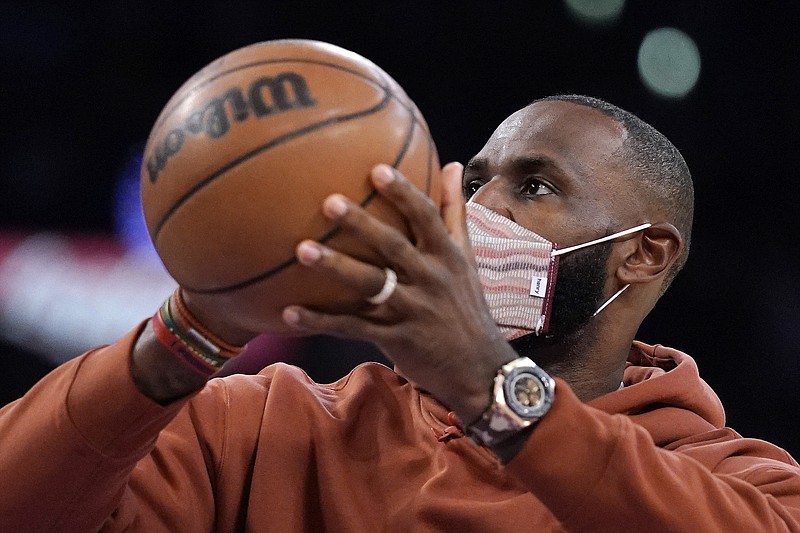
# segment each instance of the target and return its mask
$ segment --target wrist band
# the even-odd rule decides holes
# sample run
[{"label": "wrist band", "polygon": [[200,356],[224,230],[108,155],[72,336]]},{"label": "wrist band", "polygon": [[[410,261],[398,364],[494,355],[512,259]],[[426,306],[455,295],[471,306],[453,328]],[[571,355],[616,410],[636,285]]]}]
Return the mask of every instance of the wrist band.
[{"label": "wrist band", "polygon": [[222,339],[217,335],[210,331],[195,318],[187,309],[183,299],[181,289],[177,288],[170,297],[172,315],[175,321],[182,330],[195,342],[213,354],[226,359],[236,356],[242,351],[243,347],[230,344]]},{"label": "wrist band", "polygon": [[[152,318],[153,329],[157,340],[183,363],[196,372],[204,376],[209,376],[217,372],[229,358],[239,354],[243,348],[232,345],[224,341],[201,326],[195,317],[188,312],[181,298],[179,287],[164,303]],[[179,301],[181,305],[173,305]]]}]

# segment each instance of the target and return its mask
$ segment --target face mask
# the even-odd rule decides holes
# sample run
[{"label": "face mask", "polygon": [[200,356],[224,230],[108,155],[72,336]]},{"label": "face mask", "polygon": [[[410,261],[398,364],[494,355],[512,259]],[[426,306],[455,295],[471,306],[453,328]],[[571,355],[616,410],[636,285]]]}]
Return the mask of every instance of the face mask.
[{"label": "face mask", "polygon": [[[652,224],[644,224],[575,246],[559,249],[556,244],[483,206],[471,201],[466,203],[468,231],[486,300],[495,321],[508,341],[533,332],[539,336],[548,332],[560,255],[646,229]],[[626,285],[612,296],[595,311],[595,316],[630,286]]]}]

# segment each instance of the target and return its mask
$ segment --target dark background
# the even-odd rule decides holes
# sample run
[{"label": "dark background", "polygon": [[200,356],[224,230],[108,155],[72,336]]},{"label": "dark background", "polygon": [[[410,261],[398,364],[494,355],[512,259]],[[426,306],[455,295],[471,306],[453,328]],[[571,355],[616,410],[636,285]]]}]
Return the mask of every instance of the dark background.
[{"label": "dark background", "polygon": [[[800,116],[797,106],[799,38],[797,9],[782,3],[679,0],[664,2],[628,2],[616,24],[595,28],[575,20],[561,1],[384,3],[288,2],[109,2],[4,2],[0,8],[1,84],[0,229],[113,232],[113,196],[116,177],[139,149],[162,106],[185,79],[216,57],[253,42],[291,36],[329,41],[369,57],[399,81],[427,117],[443,161],[469,159],[504,118],[536,97],[572,91],[602,97],[641,116],[667,135],[682,151],[696,179],[696,213],[692,255],[685,270],[641,329],[641,340],[673,346],[692,354],[728,409],[728,423],[744,435],[768,439],[800,456],[797,389],[800,384],[800,364],[796,348],[800,335],[797,183]],[[675,101],[654,95],[640,82],[636,66],[637,49],[646,32],[669,25],[689,33],[699,47],[703,65],[697,87],[686,97]],[[6,401],[23,392],[50,365],[10,344],[2,346],[1,382]]]}]

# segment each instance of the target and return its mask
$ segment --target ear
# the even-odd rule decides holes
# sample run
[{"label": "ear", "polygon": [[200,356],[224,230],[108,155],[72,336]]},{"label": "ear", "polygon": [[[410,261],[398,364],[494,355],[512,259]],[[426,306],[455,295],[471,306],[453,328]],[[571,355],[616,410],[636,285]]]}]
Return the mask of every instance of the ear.
[{"label": "ear", "polygon": [[676,227],[669,223],[657,223],[642,231],[639,237],[626,242],[624,262],[617,268],[616,275],[621,284],[647,283],[662,279],[683,251],[685,244],[683,239]]}]

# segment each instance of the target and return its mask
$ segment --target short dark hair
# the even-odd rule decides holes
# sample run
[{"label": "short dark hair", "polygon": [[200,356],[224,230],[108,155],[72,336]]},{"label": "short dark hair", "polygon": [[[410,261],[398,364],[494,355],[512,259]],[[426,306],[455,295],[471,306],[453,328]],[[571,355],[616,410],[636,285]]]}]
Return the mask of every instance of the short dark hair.
[{"label": "short dark hair", "polygon": [[666,275],[662,288],[662,293],[668,288],[687,260],[690,246],[694,206],[694,190],[690,171],[681,153],[666,137],[652,126],[635,115],[601,99],[577,94],[563,94],[537,99],[533,103],[544,101],[558,101],[569,102],[596,109],[623,126],[628,134],[623,145],[622,159],[630,168],[632,177],[645,193],[665,211],[684,239],[685,249]]}]

